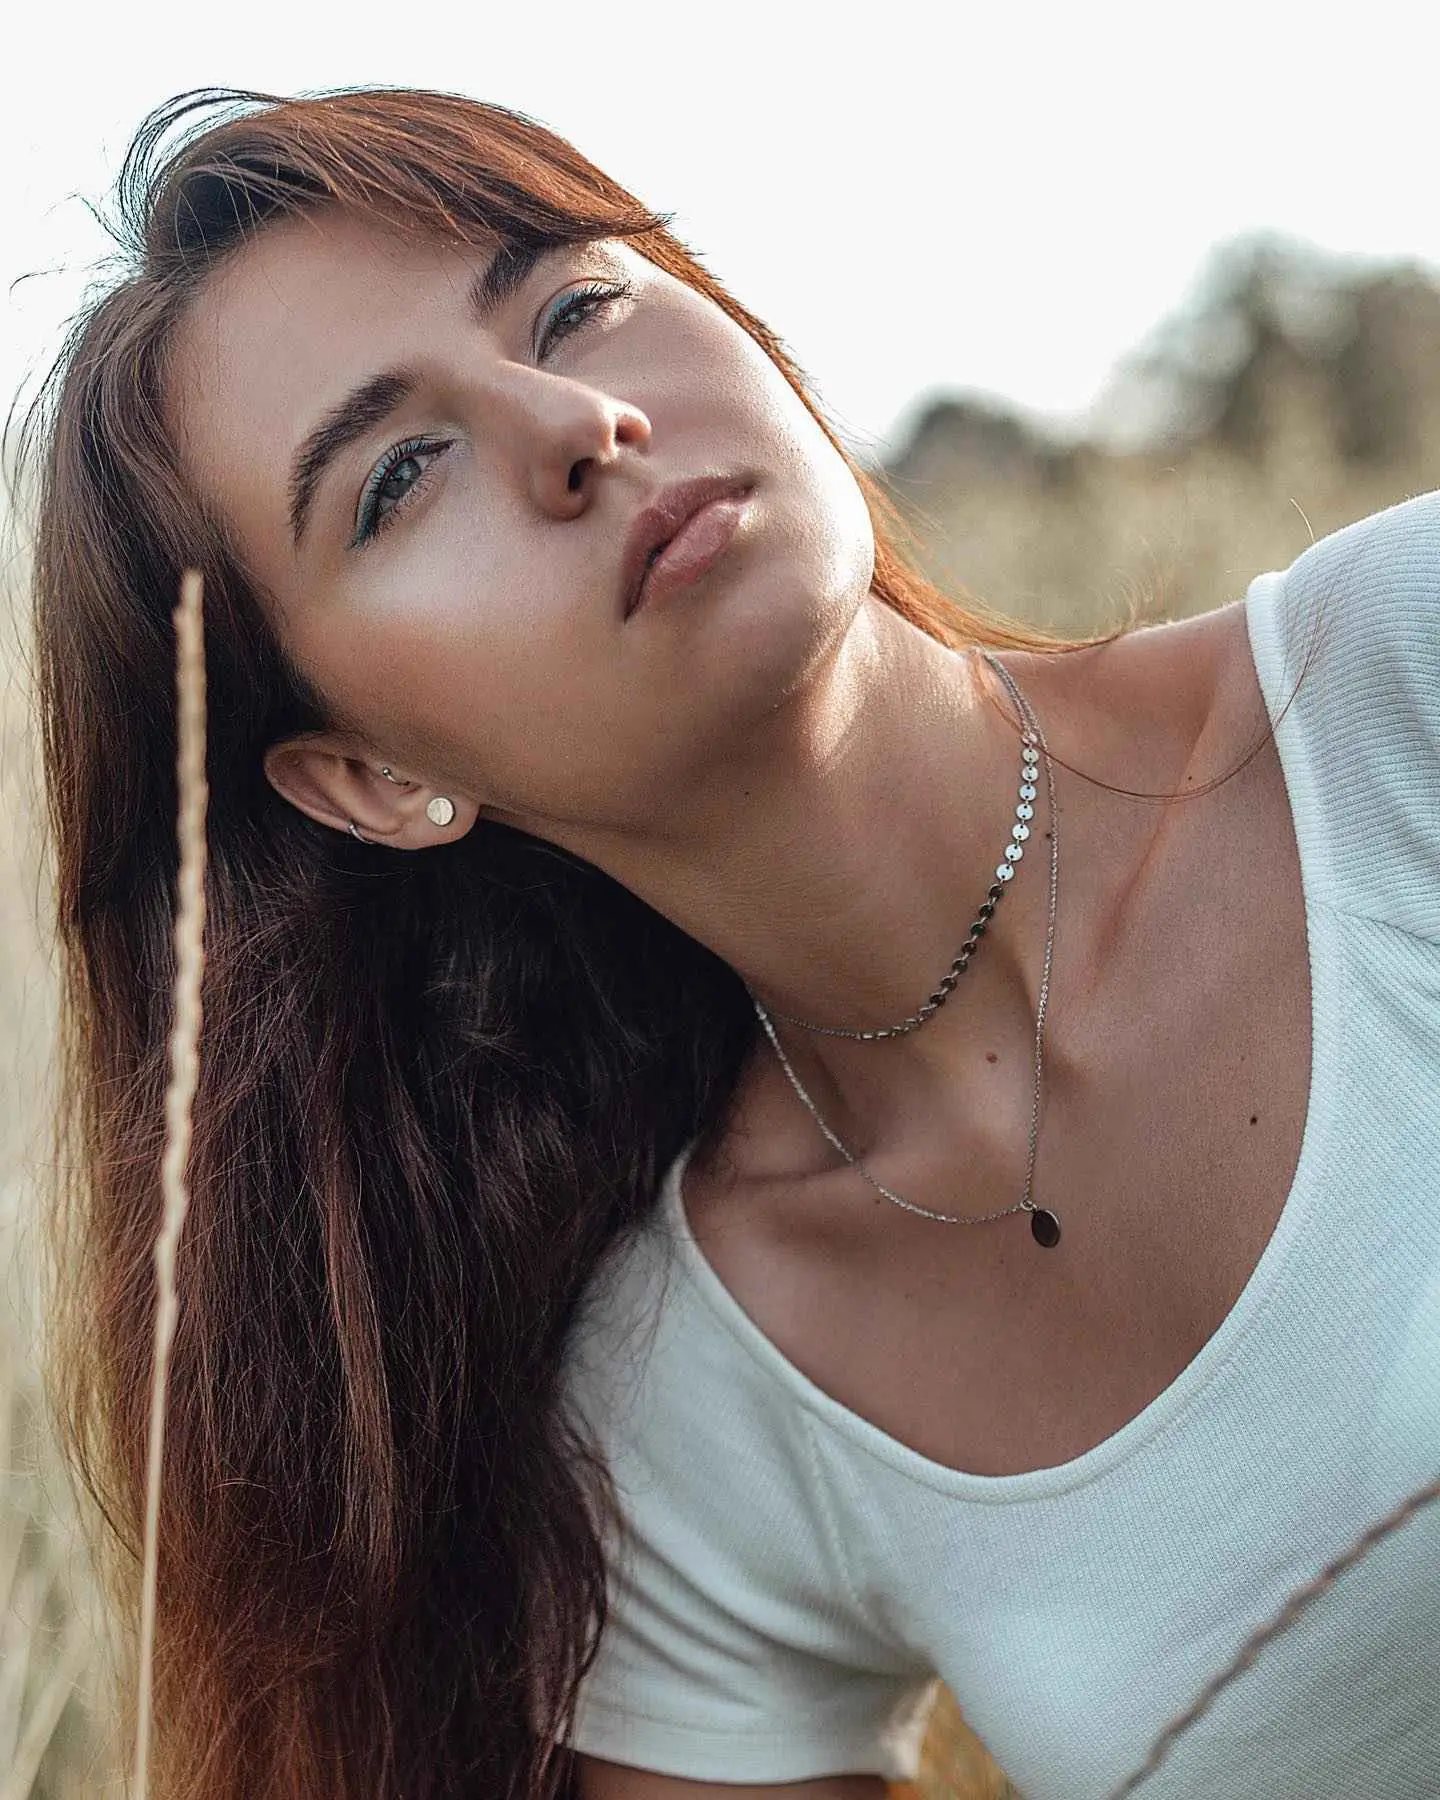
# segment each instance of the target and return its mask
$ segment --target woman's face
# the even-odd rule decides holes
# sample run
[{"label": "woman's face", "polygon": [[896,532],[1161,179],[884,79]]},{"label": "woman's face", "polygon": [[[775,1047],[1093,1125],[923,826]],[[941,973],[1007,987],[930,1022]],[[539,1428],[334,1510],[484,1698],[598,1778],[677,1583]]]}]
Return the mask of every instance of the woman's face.
[{"label": "woman's face", "polygon": [[[546,252],[482,318],[471,290],[493,261],[488,253],[412,242],[337,212],[266,228],[208,280],[177,333],[169,402],[186,468],[226,523],[291,656],[341,715],[364,723],[364,739],[309,739],[298,760],[266,759],[271,780],[317,816],[343,825],[369,761],[457,799],[456,835],[480,809],[579,848],[598,833],[665,831],[844,633],[870,587],[874,548],[867,509],[848,468],[764,352],[716,306],[618,241]],[[695,582],[625,616],[621,556],[638,511],[672,483],[715,473],[751,485],[746,508],[730,546]],[[317,459],[315,433],[350,400],[349,428]],[[409,847],[437,834],[423,819]],[[296,484],[312,490],[299,519]]]}]

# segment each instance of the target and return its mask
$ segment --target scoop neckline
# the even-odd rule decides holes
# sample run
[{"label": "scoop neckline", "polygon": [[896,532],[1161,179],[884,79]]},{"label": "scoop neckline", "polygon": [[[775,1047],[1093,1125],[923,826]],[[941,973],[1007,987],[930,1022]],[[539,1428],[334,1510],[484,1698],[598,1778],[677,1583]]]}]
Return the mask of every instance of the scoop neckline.
[{"label": "scoop neckline", "polygon": [[[1312,1210],[1334,1108],[1330,1094],[1337,1071],[1336,1009],[1339,1003],[1341,941],[1326,896],[1333,888],[1312,759],[1296,703],[1274,728],[1300,865],[1309,964],[1311,1044],[1309,1085],[1301,1144],[1289,1190],[1269,1238],[1234,1304],[1195,1356],[1141,1411],[1096,1445],[1063,1463],[1012,1474],[982,1476],[932,1460],[834,1398],[796,1366],[758,1326],[719,1277],[694,1235],[683,1202],[683,1175],[694,1148],[694,1138],[674,1157],[661,1182],[661,1211],[694,1289],[741,1348],[818,1420],[860,1450],[923,1486],[981,1504],[1014,1504],[1045,1499],[1090,1485],[1118,1470],[1180,1423],[1259,1325],[1280,1287]],[[1278,616],[1284,599],[1284,575],[1262,574],[1251,583],[1242,602],[1251,659],[1272,725],[1284,700],[1276,697],[1290,672]]]}]

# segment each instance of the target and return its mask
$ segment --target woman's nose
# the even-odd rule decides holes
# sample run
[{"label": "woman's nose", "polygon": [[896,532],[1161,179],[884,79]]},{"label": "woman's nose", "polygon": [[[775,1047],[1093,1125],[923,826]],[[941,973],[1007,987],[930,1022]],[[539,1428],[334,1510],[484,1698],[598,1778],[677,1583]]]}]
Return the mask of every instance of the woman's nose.
[{"label": "woman's nose", "polygon": [[539,369],[519,367],[510,371],[508,416],[501,432],[520,464],[518,471],[532,501],[543,510],[561,519],[576,516],[589,504],[596,470],[616,460],[624,448],[644,449],[651,438],[651,425],[645,414],[636,407],[589,385]]}]

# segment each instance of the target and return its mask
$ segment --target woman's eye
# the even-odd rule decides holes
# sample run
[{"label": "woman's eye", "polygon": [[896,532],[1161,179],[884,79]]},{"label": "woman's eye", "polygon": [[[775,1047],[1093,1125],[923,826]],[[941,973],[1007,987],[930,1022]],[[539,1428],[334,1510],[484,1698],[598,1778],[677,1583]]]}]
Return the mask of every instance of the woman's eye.
[{"label": "woman's eye", "polygon": [[612,304],[629,297],[633,290],[628,281],[592,281],[565,294],[549,315],[547,328],[542,337],[538,353],[541,358],[562,338],[581,328],[597,313]]},{"label": "woman's eye", "polygon": [[376,489],[377,504],[401,499],[422,471],[422,465],[415,455],[410,455],[394,466]]},{"label": "woman's eye", "polygon": [[431,463],[450,447],[448,442],[434,442],[426,440],[396,445],[381,461],[367,482],[359,505],[352,547],[358,546],[378,533],[424,484]]},{"label": "woman's eye", "polygon": [[[367,480],[358,507],[352,547],[359,547],[379,533],[425,487],[431,464],[450,447],[449,441],[414,440],[392,447]],[[542,360],[559,341],[577,331],[603,310],[631,296],[633,285],[625,280],[594,280],[564,292],[549,313],[536,356]]]}]

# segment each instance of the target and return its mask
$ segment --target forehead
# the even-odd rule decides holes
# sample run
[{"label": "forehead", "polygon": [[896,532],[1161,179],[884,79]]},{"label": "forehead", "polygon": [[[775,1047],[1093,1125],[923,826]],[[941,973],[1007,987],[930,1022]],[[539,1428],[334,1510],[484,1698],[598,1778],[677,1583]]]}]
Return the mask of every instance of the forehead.
[{"label": "forehead", "polygon": [[337,335],[363,342],[379,339],[399,318],[416,319],[427,310],[461,310],[470,277],[489,261],[493,248],[462,246],[403,236],[382,226],[339,213],[319,213],[269,224],[229,257],[201,285],[180,328],[177,345],[180,358],[202,366],[207,355],[220,366],[229,367],[243,352],[313,355]]},{"label": "forehead", "polygon": [[430,347],[438,348],[466,316],[468,286],[494,250],[409,238],[352,216],[322,213],[282,221],[264,228],[205,280],[178,326],[168,369],[167,406],[187,466],[226,511],[253,506],[256,469],[283,483],[276,464],[325,409],[342,398],[357,380],[397,362],[423,363]]}]

